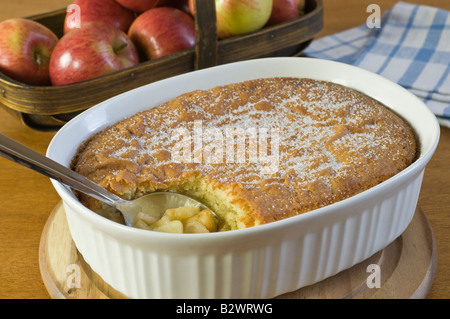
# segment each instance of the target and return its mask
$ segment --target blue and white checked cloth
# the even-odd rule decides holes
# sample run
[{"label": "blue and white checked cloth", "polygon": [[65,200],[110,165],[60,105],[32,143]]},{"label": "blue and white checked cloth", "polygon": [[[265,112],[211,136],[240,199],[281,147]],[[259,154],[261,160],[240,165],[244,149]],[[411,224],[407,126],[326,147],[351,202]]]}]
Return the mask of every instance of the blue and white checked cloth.
[{"label": "blue and white checked cloth", "polygon": [[381,23],[381,28],[370,28],[365,24],[358,27],[316,40],[305,50],[304,55],[307,56],[339,61],[357,66],[379,74],[404,87],[423,100],[439,119],[442,125],[450,126],[450,12],[423,5],[415,5],[399,1],[392,9],[384,14]]}]

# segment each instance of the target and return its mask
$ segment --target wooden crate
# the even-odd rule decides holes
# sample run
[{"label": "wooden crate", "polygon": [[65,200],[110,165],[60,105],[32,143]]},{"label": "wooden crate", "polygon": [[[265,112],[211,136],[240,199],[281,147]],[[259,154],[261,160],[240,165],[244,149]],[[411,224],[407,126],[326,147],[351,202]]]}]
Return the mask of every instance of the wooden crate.
[{"label": "wooden crate", "polygon": [[[196,45],[194,49],[184,51],[141,63],[133,67],[89,80],[62,86],[31,86],[13,80],[0,73],[0,103],[9,111],[15,115],[25,125],[37,130],[56,130],[79,113],[98,103],[116,95],[140,86],[173,76],[200,69],[226,63],[271,56],[295,56],[301,53],[321,30],[323,26],[323,9],[322,0],[306,0],[305,15],[294,20],[278,25],[265,28],[253,33],[221,40],[217,40],[215,13],[215,1],[196,0],[201,2],[201,6],[197,6],[195,19],[196,23]],[[66,8],[56,11],[28,17],[45,25],[61,37],[63,32],[63,27]]]}]

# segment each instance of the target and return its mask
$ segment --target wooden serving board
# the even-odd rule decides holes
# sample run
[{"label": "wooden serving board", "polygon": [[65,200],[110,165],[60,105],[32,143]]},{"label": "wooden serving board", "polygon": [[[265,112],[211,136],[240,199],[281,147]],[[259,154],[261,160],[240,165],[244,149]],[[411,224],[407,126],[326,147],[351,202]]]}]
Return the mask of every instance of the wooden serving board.
[{"label": "wooden serving board", "polygon": [[[421,208],[417,207],[413,220],[403,234],[387,247],[366,260],[334,276],[313,285],[276,297],[285,299],[352,298],[356,299],[365,298],[384,298],[426,298],[435,274],[437,262],[437,251],[433,232],[428,220]],[[51,298],[62,299],[102,299],[125,298],[127,297],[110,287],[101,277],[92,270],[77,250],[70,234],[62,204],[60,202],[54,209],[45,226],[41,237],[39,253],[39,261],[42,278]],[[370,267],[377,265],[378,269]]]}]

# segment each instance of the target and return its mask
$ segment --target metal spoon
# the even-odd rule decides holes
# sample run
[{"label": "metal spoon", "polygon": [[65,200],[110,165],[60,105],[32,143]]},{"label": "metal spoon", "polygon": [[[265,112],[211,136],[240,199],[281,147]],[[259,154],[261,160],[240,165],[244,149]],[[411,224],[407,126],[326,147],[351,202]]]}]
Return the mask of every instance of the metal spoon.
[{"label": "metal spoon", "polygon": [[101,187],[87,178],[23,145],[0,133],[0,155],[6,158],[31,169],[60,182],[74,189],[97,199],[109,205],[114,207],[121,212],[127,225],[132,226],[134,217],[140,212],[144,212],[149,213],[158,218],[160,218],[166,209],[184,206],[196,206],[205,209],[210,209],[202,203],[194,199],[182,194],[167,192],[157,192],[148,194],[140,197],[134,200],[125,200]]}]

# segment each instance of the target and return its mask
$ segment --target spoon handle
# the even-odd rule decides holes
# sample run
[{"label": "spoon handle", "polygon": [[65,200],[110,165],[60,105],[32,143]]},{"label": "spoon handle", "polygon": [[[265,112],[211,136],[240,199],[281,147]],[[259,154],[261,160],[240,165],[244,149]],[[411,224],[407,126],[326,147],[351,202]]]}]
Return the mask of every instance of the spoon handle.
[{"label": "spoon handle", "polygon": [[110,205],[115,206],[117,202],[121,200],[118,196],[109,192],[95,183],[83,176],[39,153],[25,146],[2,134],[0,134],[0,155],[12,161],[31,169],[60,182],[70,187],[95,198]]}]

